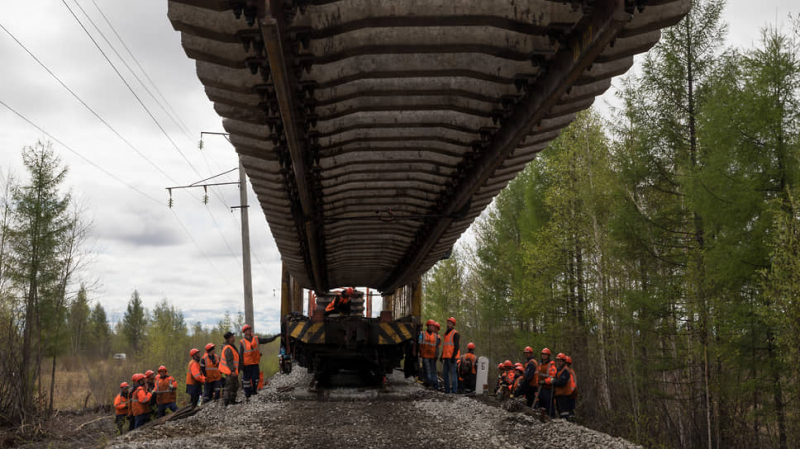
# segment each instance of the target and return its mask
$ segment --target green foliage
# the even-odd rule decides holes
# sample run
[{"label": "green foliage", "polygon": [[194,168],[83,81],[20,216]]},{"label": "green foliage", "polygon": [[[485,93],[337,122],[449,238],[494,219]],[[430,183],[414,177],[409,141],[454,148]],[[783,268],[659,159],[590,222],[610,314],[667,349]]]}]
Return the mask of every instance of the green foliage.
[{"label": "green foliage", "polygon": [[139,352],[143,347],[147,323],[147,313],[142,304],[138,291],[134,290],[128,303],[122,322],[122,331],[126,337],[128,343],[134,352]]}]

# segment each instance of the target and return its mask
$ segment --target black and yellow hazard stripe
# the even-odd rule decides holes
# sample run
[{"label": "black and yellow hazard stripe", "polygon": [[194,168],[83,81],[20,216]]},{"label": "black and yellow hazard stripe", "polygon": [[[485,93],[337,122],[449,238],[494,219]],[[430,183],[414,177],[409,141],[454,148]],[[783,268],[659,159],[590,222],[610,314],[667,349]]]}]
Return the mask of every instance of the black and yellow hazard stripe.
[{"label": "black and yellow hazard stripe", "polygon": [[325,340],[324,323],[318,322],[304,321],[306,322],[292,322],[288,323],[288,334],[293,338],[307,344],[324,344]]},{"label": "black and yellow hazard stripe", "polygon": [[387,322],[387,323],[378,323],[379,331],[378,345],[395,345],[414,338],[414,326],[410,323]]}]

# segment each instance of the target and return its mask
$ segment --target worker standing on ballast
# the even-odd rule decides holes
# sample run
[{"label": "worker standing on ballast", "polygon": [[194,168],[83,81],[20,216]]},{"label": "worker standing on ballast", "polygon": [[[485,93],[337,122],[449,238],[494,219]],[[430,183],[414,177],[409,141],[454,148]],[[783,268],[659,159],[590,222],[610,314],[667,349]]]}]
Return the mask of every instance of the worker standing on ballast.
[{"label": "worker standing on ballast", "polygon": [[200,364],[202,372],[206,378],[204,385],[203,402],[215,401],[220,398],[219,384],[221,383],[221,375],[219,369],[219,359],[215,353],[215,345],[212,343],[208,343],[205,347],[206,352],[201,359]]},{"label": "worker standing on ballast", "polygon": [[420,333],[418,342],[419,350],[419,354],[422,361],[423,376],[423,380],[430,388],[438,389],[438,378],[436,370],[436,353],[438,336],[435,332],[435,322],[429,319],[426,323],[426,330]]},{"label": "worker standing on ballast", "polygon": [[224,336],[225,344],[222,350],[220,360],[219,369],[221,373],[226,375],[225,384],[225,388],[223,394],[223,404],[226,406],[237,403],[236,399],[239,383],[239,376],[240,360],[239,353],[233,345],[235,335],[229,331]]},{"label": "worker standing on ballast", "polygon": [[252,328],[249,324],[245,324],[242,328],[244,338],[240,340],[240,345],[239,352],[245,397],[248,402],[251,395],[258,395],[257,391],[260,375],[259,363],[261,356],[259,344],[267,344],[278,338],[280,334],[271,337],[263,338],[253,334]]},{"label": "worker standing on ballast", "polygon": [[122,382],[120,385],[120,392],[115,398],[114,402],[115,412],[115,424],[117,432],[117,435],[122,435],[126,424],[126,420],[129,419],[129,386],[127,382]]},{"label": "worker standing on ballast", "polygon": [[201,371],[200,364],[200,353],[198,349],[192,348],[189,353],[191,358],[187,368],[186,381],[186,391],[190,396],[190,406],[193,408],[199,405],[203,385],[206,380]]},{"label": "worker standing on ballast", "polygon": [[560,419],[571,419],[574,415],[574,402],[572,399],[572,395],[576,387],[572,373],[567,366],[565,354],[560,353],[556,356],[557,372],[556,376],[546,378],[546,384],[554,386],[555,397],[558,409]]},{"label": "worker standing on ballast", "polygon": [[147,386],[144,374],[138,373],[133,375],[132,379],[135,385],[135,386],[130,398],[132,414],[135,420],[134,429],[138,429],[149,421],[151,408],[150,407],[150,402],[153,394],[147,390]]},{"label": "worker standing on ballast", "polygon": [[442,354],[441,358],[443,362],[443,377],[445,394],[453,393],[457,393],[458,387],[457,361],[460,356],[460,334],[455,330],[456,320],[453,316],[447,319],[447,329],[443,339]]},{"label": "worker standing on ballast", "polygon": [[529,346],[524,349],[524,355],[526,359],[526,362],[523,376],[524,380],[521,391],[526,396],[526,403],[528,407],[532,407],[536,397],[536,393],[539,387],[539,365],[535,358],[533,349]]},{"label": "worker standing on ballast", "polygon": [[460,358],[459,369],[459,374],[463,381],[463,385],[460,390],[463,392],[472,392],[475,390],[477,358],[475,354],[475,343],[469,342],[467,346],[467,353]]},{"label": "worker standing on ballast", "polygon": [[158,417],[162,417],[166,415],[166,410],[170,410],[174,414],[178,409],[176,402],[177,394],[177,383],[173,376],[169,375],[166,367],[162,365],[158,369],[158,374],[155,379],[155,387],[154,394],[156,397],[158,412]]},{"label": "worker standing on ballast", "polygon": [[551,359],[550,361],[551,352],[548,348],[544,348],[541,353],[541,360],[539,364],[539,373],[540,385],[538,395],[538,408],[545,409],[547,416],[554,417],[553,397],[552,393],[553,387],[545,382],[546,378],[555,377],[557,373],[556,365]]}]

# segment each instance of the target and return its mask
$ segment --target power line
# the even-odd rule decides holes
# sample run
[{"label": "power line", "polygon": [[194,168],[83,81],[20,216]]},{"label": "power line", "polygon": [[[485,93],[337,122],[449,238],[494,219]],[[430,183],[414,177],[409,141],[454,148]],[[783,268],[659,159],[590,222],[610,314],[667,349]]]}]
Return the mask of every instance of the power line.
[{"label": "power line", "polygon": [[0,22],[0,28],[7,34],[33,59],[67,91],[102,123],[138,155],[142,158],[163,175],[172,182],[177,182],[156,164],[146,156],[104,119],[69,87],[34,54]]},{"label": "power line", "polygon": [[187,133],[187,137],[192,142],[191,133],[187,125],[183,121],[171,104],[158,88],[155,82],[152,80],[147,72],[139,62],[120,35],[118,33],[113,25],[96,2],[95,0],[92,0],[92,2],[112,31],[122,44],[125,49],[150,83],[156,92],[163,100],[183,128],[183,132]]},{"label": "power line", "polygon": [[[88,20],[93,27],[123,64],[139,83],[145,91],[174,124],[188,137],[190,135],[181,126],[177,121],[166,109],[150,90],[149,90],[147,86],[119,53],[109,40],[80,4],[78,0],[74,0],[76,5]],[[136,61],[129,49],[121,39],[112,26],[112,30],[123,45],[128,51],[132,58]],[[96,6],[105,20],[110,25],[107,19],[95,2],[95,6]]]},{"label": "power line", "polygon": [[49,138],[62,146],[77,156],[84,161],[102,172],[132,190],[158,204],[163,204],[162,202],[149,195],[104,169],[63,142],[51,134],[46,131],[41,127],[33,122],[16,110],[0,99],[0,104]]},{"label": "power line", "polygon": [[67,3],[66,0],[62,0],[62,2],[95,46],[100,52],[104,58],[111,66],[114,71],[122,81],[141,106],[180,155],[191,168],[198,176],[201,176],[199,172],[184,154],[145,104],[127,81],[90,33]]}]

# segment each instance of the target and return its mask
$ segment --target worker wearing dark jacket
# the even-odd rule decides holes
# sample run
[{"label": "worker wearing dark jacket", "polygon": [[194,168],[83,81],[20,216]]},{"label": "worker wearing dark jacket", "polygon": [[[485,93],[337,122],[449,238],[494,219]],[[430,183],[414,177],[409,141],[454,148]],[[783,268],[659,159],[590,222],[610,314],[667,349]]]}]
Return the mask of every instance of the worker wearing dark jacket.
[{"label": "worker wearing dark jacket", "polygon": [[120,393],[116,396],[114,401],[115,413],[115,424],[118,435],[122,435],[124,431],[124,428],[129,417],[129,386],[127,382],[120,383]]},{"label": "worker wearing dark jacket", "polygon": [[224,385],[223,400],[223,404],[226,406],[237,403],[236,399],[239,383],[239,378],[240,358],[239,353],[234,346],[235,335],[231,332],[227,332],[224,336],[225,344],[222,350],[219,366],[220,372],[226,376]]},{"label": "worker wearing dark jacket", "polygon": [[441,359],[443,362],[443,376],[445,393],[458,393],[458,387],[457,361],[460,357],[460,334],[455,330],[456,318],[450,317],[447,321],[447,330],[443,339],[443,346]]},{"label": "worker wearing dark jacket", "polygon": [[201,395],[203,385],[206,380],[205,376],[202,374],[199,362],[200,362],[200,353],[198,349],[194,348],[189,351],[191,358],[187,368],[186,383],[186,391],[190,396],[190,404],[192,408],[196,407],[198,405]]},{"label": "worker wearing dark jacket", "polygon": [[260,374],[259,364],[261,355],[259,348],[259,344],[267,344],[278,338],[280,334],[271,337],[263,338],[253,334],[252,327],[246,323],[242,328],[244,338],[240,340],[240,345],[239,352],[243,384],[246,400],[253,394],[258,394],[257,390]]},{"label": "worker wearing dark jacket", "polygon": [[459,365],[459,374],[462,379],[462,384],[459,391],[464,392],[471,392],[475,390],[476,376],[477,358],[475,354],[475,343],[469,342],[467,346],[467,353],[461,357]]},{"label": "worker wearing dark jacket", "polygon": [[553,398],[552,391],[553,387],[544,381],[549,377],[555,377],[557,373],[556,365],[551,359],[550,361],[551,352],[548,348],[544,348],[541,353],[541,360],[539,364],[539,377],[538,408],[545,409],[547,416],[554,417],[555,408],[553,406]]},{"label": "worker wearing dark jacket", "polygon": [[566,361],[566,357],[563,353],[559,353],[556,358],[557,370],[556,376],[546,378],[546,384],[554,386],[555,397],[559,413],[560,419],[571,419],[574,411],[574,401],[572,395],[576,387],[574,379],[571,371],[567,366]]},{"label": "worker wearing dark jacket", "polygon": [[[536,397],[536,393],[538,389],[539,379],[538,363],[535,358],[533,350],[529,345],[524,350],[526,361],[523,377],[524,377],[524,381],[521,386],[521,390],[519,393],[524,394],[526,398],[526,403],[528,407],[532,407]],[[514,396],[518,396],[516,392]]]}]

